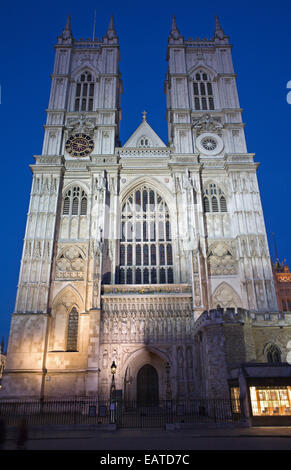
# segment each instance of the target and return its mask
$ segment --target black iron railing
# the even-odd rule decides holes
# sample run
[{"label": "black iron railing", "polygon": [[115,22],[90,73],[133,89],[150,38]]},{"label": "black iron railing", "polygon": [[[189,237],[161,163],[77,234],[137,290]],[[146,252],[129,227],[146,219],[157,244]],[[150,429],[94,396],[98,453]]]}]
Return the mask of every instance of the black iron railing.
[{"label": "black iron railing", "polygon": [[24,417],[29,425],[101,425],[113,423],[122,428],[163,427],[167,424],[190,423],[231,423],[241,421],[241,409],[239,400],[221,399],[168,400],[160,401],[154,404],[131,401],[115,401],[111,403],[105,400],[101,401],[93,397],[73,397],[69,398],[26,399],[20,400],[4,399],[0,400],[0,415],[8,425],[17,425]]}]

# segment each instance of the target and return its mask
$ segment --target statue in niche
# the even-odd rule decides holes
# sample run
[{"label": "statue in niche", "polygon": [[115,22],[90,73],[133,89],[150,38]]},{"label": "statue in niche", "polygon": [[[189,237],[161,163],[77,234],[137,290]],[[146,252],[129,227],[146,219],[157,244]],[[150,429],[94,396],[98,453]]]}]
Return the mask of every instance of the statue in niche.
[{"label": "statue in niche", "polygon": [[95,272],[96,274],[100,272],[101,265],[101,261],[103,248],[104,243],[102,237],[102,229],[103,228],[99,227],[99,234],[95,244]]},{"label": "statue in niche", "polygon": [[106,190],[106,181],[105,170],[103,170],[101,175],[99,176],[97,180],[96,187],[97,191],[102,191]]},{"label": "statue in niche", "polygon": [[176,191],[177,193],[181,193],[181,185],[179,176],[177,176],[176,179]]},{"label": "statue in niche", "polygon": [[144,320],[141,316],[139,328],[141,336],[143,333],[144,335]]},{"label": "statue in niche", "polygon": [[126,319],[123,319],[122,322],[122,333],[123,335],[127,335],[127,323]]},{"label": "statue in niche", "polygon": [[154,318],[153,313],[151,310],[149,317],[149,331],[150,337],[153,337],[154,331]]},{"label": "statue in niche", "polygon": [[132,315],[131,324],[131,335],[133,338],[136,333],[136,325],[135,314]]},{"label": "statue in niche", "polygon": [[108,322],[108,318],[106,317],[104,317],[104,322],[103,320],[104,328],[104,334],[105,334],[107,335],[109,331]]},{"label": "statue in niche", "polygon": [[107,349],[105,349],[103,355],[103,367],[105,370],[108,366],[108,353]]},{"label": "statue in niche", "polygon": [[189,175],[189,170],[187,169],[185,169],[185,172],[182,178],[182,185],[183,189],[187,191],[187,190],[191,190],[193,189],[193,185],[191,177]]},{"label": "statue in niche", "polygon": [[113,331],[114,335],[118,335],[118,321],[115,319],[113,323]]}]

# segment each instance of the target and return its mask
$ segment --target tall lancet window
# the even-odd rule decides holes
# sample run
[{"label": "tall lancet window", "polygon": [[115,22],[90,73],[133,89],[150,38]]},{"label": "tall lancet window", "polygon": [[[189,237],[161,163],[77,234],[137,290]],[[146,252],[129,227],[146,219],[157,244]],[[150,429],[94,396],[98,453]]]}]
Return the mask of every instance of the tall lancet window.
[{"label": "tall lancet window", "polygon": [[205,188],[204,193],[203,200],[204,212],[227,212],[227,202],[224,194],[222,190],[215,183],[211,183]]},{"label": "tall lancet window", "polygon": [[200,70],[195,73],[193,85],[194,99],[194,110],[214,110],[214,102],[212,81],[207,73],[201,70]]},{"label": "tall lancet window", "polygon": [[136,189],[127,199],[122,206],[121,225],[120,260],[120,277],[119,282],[122,284],[154,284],[173,283],[173,258],[170,217],[167,204],[157,191],[146,185]]},{"label": "tall lancet window", "polygon": [[68,322],[67,339],[67,351],[77,351],[78,345],[78,329],[79,315],[77,310],[74,306],[69,314]]},{"label": "tall lancet window", "polygon": [[83,190],[78,186],[72,186],[66,193],[63,202],[63,209],[62,214],[70,216],[73,215],[87,215],[87,196],[84,190]]},{"label": "tall lancet window", "polygon": [[93,111],[94,91],[94,84],[92,74],[86,70],[80,77],[77,82],[76,87],[75,102],[74,107],[74,111]]}]

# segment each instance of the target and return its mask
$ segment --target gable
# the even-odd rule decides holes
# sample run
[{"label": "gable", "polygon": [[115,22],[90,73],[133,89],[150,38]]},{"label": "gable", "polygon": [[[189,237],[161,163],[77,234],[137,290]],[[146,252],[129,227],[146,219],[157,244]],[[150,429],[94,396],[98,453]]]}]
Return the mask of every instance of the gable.
[{"label": "gable", "polygon": [[139,126],[131,136],[124,145],[123,148],[148,148],[163,147],[167,147],[164,143],[147,122],[145,118]]}]

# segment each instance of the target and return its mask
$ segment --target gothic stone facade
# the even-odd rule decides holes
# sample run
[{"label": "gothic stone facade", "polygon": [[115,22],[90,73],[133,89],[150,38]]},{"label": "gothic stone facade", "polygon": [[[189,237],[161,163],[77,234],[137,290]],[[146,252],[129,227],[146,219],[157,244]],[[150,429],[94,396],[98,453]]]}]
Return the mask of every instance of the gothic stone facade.
[{"label": "gothic stone facade", "polygon": [[[151,128],[144,113],[141,124],[122,147],[119,138],[122,85],[119,69],[119,44],[112,18],[106,34],[101,40],[74,40],[69,19],[55,46],[55,60],[42,154],[35,156],[35,164],[31,165],[33,179],[15,310],[12,320],[2,396],[31,396],[88,395],[108,397],[111,380],[110,367],[113,359],[117,365],[116,386],[126,399],[146,398],[143,391],[162,400],[168,392],[174,398],[227,396],[230,367],[248,361],[265,362],[267,345],[274,343],[280,348],[282,360],[286,360],[290,318],[278,312],[269,253],[253,154],[247,152],[229,41],[216,18],[214,37],[210,40],[184,39],[173,20],[167,48],[168,69],[165,86],[169,140],[167,146]],[[167,377],[167,362],[171,368]]]}]

